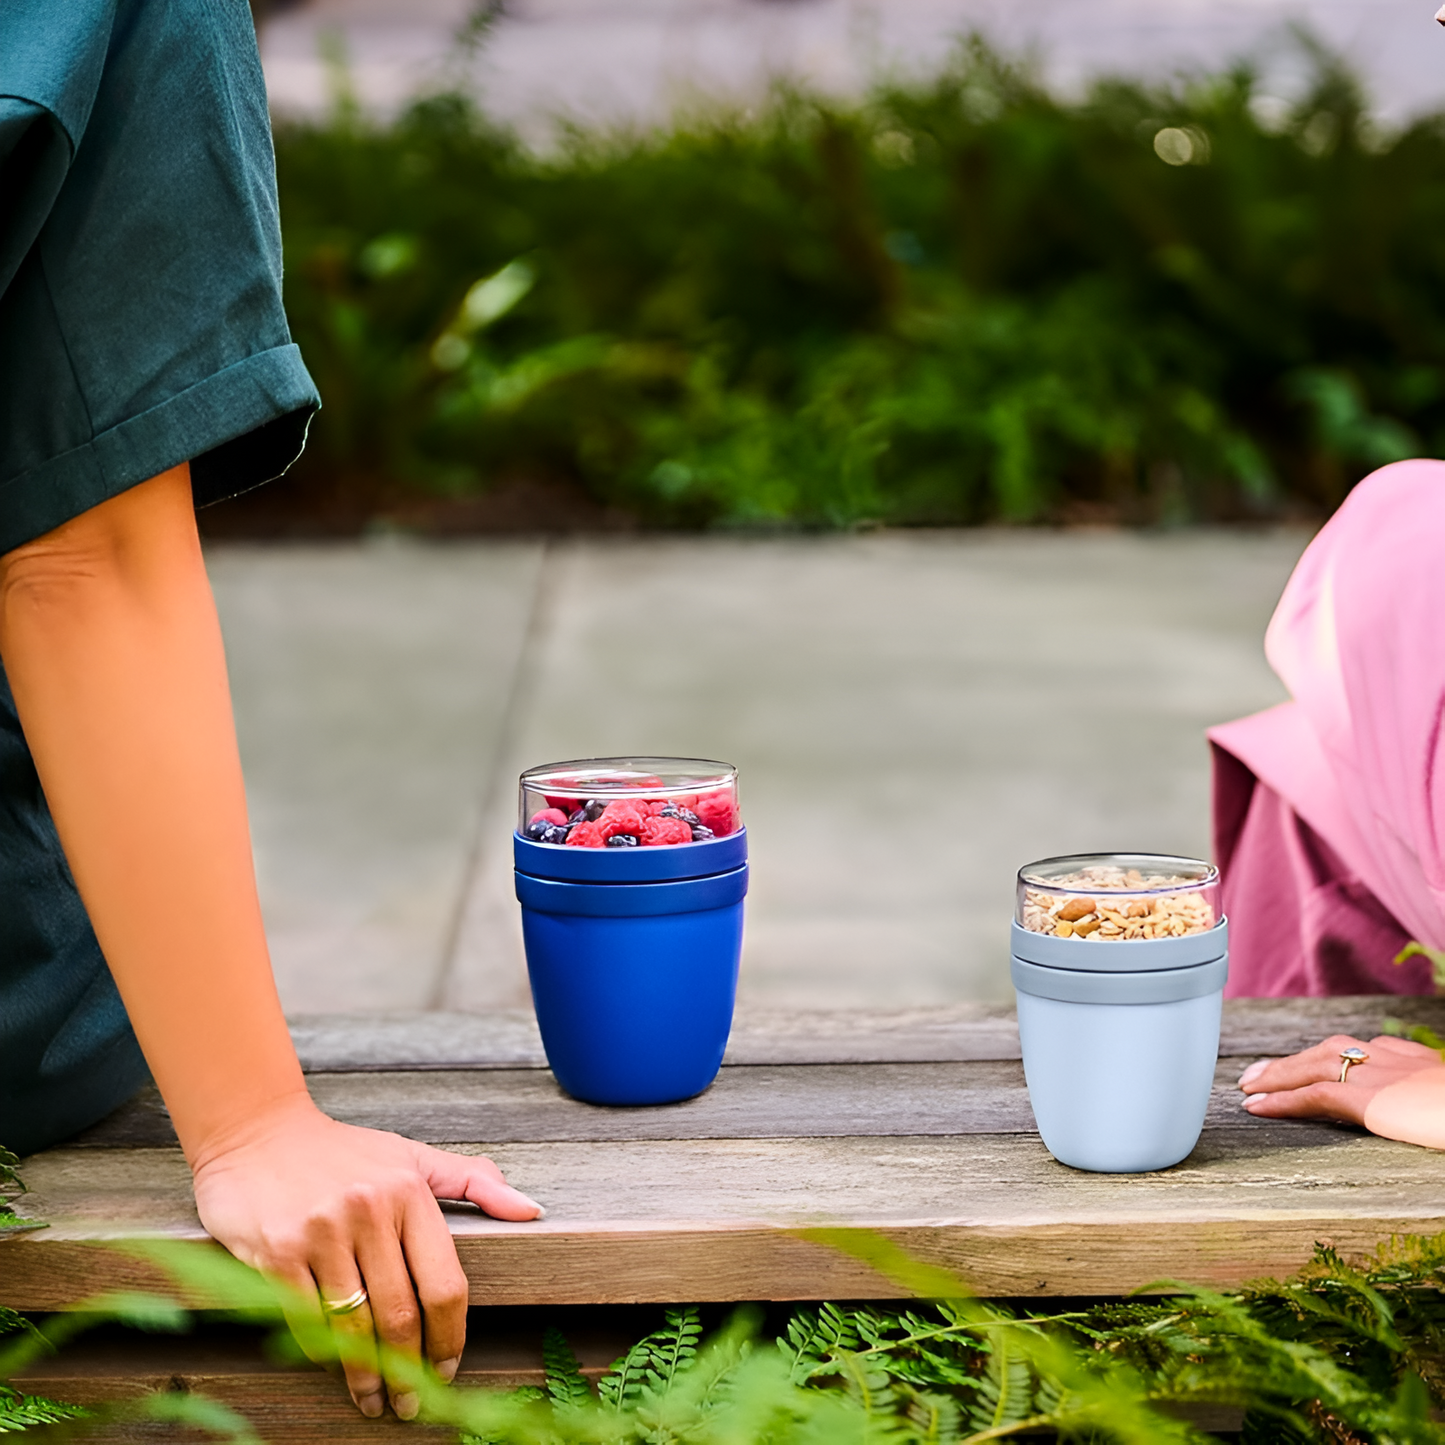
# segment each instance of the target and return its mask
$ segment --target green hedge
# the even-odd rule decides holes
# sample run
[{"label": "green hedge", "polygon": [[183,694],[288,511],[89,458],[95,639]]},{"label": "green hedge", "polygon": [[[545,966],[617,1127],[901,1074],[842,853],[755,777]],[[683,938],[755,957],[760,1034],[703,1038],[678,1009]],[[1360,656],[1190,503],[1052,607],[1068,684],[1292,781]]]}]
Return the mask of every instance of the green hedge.
[{"label": "green hedge", "polygon": [[372,513],[420,496],[468,497],[518,477],[560,479],[651,525],[834,526],[1097,518],[1161,522],[1326,512],[1366,470],[1402,456],[1445,453],[1445,115],[1387,135],[1372,124],[1351,76],[1317,52],[1312,90],[1294,109],[1269,102],[1245,68],[1175,89],[1112,81],[1069,103],[974,42],[935,81],[881,86],[855,107],[781,91],[756,113],[721,114],[636,136],[573,133],[552,156],[530,153],[460,97],[430,99],[383,128],[344,108],[324,126],[281,125],[276,135],[291,321],[326,401],[301,475]]}]

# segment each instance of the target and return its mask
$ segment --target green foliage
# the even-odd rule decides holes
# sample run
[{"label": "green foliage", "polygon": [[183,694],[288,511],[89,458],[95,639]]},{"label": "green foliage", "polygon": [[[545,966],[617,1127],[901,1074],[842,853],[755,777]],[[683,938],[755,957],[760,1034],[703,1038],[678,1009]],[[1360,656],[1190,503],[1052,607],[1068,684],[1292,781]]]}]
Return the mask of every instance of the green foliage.
[{"label": "green foliage", "polygon": [[[1225,1405],[1244,1411],[1243,1440],[1298,1445],[1369,1441],[1377,1445],[1441,1445],[1445,1429],[1436,1419],[1445,1403],[1445,1237],[1392,1239],[1365,1260],[1350,1262],[1323,1245],[1300,1275],[1227,1292],[1166,1283],[1126,1302],[1021,1313],[972,1297],[951,1273],[911,1259],[887,1241],[863,1231],[812,1230],[804,1236],[860,1258],[911,1292],[933,1292],[934,1303],[795,1309],[777,1340],[760,1339],[761,1312],[743,1309],[708,1339],[695,1309],[676,1309],[608,1369],[593,1392],[561,1332],[549,1329],[543,1343],[547,1388],[500,1393],[449,1388],[417,1362],[389,1356],[386,1367],[420,1394],[424,1419],[453,1428],[470,1445],[883,1445],[968,1445],[1041,1432],[1074,1441],[1198,1445],[1206,1438],[1179,1414],[1180,1407]],[[247,1319],[293,1319],[310,1354],[335,1358],[349,1343],[305,1321],[290,1296],[214,1250],[151,1244],[142,1252],[172,1269],[187,1297],[233,1302]],[[161,1395],[120,1410],[143,1418],[180,1421],[240,1442],[252,1439],[243,1419],[201,1396]],[[117,1315],[150,1327],[181,1328],[187,1317],[170,1302],[116,1297],[92,1302],[86,1319]],[[0,1390],[0,1429],[73,1416],[75,1409],[23,1398]],[[0,1325],[33,1352],[59,1340],[53,1318],[40,1333],[17,1316],[0,1314]],[[0,1379],[20,1368],[13,1350],[0,1357]]]},{"label": "green foliage", "polygon": [[1412,957],[1421,956],[1427,958],[1432,965],[1433,981],[1437,991],[1445,987],[1445,952],[1430,948],[1416,941],[1412,941],[1405,946],[1393,961],[1397,965],[1401,965]]},{"label": "green foliage", "polygon": [[599,500],[661,525],[838,525],[1094,517],[1163,522],[1329,510],[1363,472],[1403,456],[1445,453],[1445,116],[1383,133],[1340,63],[1307,42],[1314,82],[1287,115],[1264,105],[1249,68],[1173,86],[1102,82],[1078,102],[1052,96],[1032,74],[969,41],[933,80],[883,84],[854,106],[782,89],[756,114],[711,114],[644,135],[571,133],[553,155],[531,154],[457,95],[426,100],[384,127],[343,106],[327,125],[281,125],[276,134],[291,323],[326,401],[301,468],[311,491],[361,515],[423,495],[467,495],[514,475],[572,478]]},{"label": "green foliage", "polygon": [[71,1419],[83,1418],[89,1413],[81,1407],[57,1402],[40,1397],[25,1394],[0,1382],[0,1433],[16,1433],[31,1427],[57,1423]]},{"label": "green foliage", "polygon": [[7,1200],[24,1192],[24,1185],[18,1172],[19,1158],[11,1151],[0,1145],[0,1239],[9,1234],[33,1230],[46,1227],[43,1222],[23,1218],[17,1215],[8,1207]]},{"label": "green foliage", "polygon": [[543,1362],[546,1381],[546,1393],[555,1406],[563,1409],[590,1399],[591,1392],[574,1353],[560,1330],[552,1327],[545,1331],[543,1339]]},{"label": "green foliage", "polygon": [[663,1328],[643,1338],[611,1366],[599,1384],[599,1397],[603,1403],[619,1414],[634,1406],[646,1396],[660,1396],[668,1391],[679,1374],[695,1362],[702,1330],[697,1310],[689,1308],[684,1310],[667,1310]]},{"label": "green foliage", "polygon": [[[31,1427],[82,1417],[88,1414],[83,1408],[24,1393],[0,1379],[0,1433],[15,1433]],[[19,1335],[31,1340],[40,1338],[33,1324],[15,1311],[0,1305],[0,1337]],[[0,1171],[7,1167],[7,1151],[0,1151]],[[15,1157],[8,1154],[8,1167],[13,1170]]]}]

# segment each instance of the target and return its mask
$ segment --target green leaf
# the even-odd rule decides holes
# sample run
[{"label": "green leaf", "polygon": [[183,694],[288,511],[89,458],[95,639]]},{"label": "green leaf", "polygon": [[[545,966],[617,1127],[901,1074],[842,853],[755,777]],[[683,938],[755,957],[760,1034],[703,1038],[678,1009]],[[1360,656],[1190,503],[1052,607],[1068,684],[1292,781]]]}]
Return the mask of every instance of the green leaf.
[{"label": "green leaf", "polygon": [[543,1335],[543,1358],[547,1394],[556,1405],[565,1409],[592,1401],[592,1393],[581,1371],[580,1364],[561,1331],[550,1326]]},{"label": "green leaf", "polygon": [[25,1394],[0,1382],[0,1433],[19,1432],[34,1427],[87,1417],[91,1413],[82,1407]]}]

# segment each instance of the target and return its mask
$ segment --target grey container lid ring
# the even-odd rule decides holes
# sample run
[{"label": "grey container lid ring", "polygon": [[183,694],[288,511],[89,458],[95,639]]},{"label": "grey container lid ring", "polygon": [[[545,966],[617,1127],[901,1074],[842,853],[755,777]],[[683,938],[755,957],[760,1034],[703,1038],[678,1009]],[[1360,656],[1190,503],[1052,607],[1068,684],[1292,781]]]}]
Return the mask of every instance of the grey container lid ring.
[{"label": "grey container lid ring", "polygon": [[1014,921],[1011,926],[1011,953],[1016,959],[1050,968],[1092,972],[1125,973],[1188,968],[1228,956],[1228,922],[1223,918],[1208,931],[1168,939],[1091,941],[1087,939],[1065,938],[1029,931]]},{"label": "grey container lid ring", "polygon": [[1018,993],[1070,1003],[1093,1005],[1140,1005],[1174,1003],[1209,995],[1223,989],[1228,977],[1228,961],[1226,956],[1191,966],[1163,970],[1109,973],[1053,968],[1031,963],[1015,957],[1011,961],[1011,980]]}]

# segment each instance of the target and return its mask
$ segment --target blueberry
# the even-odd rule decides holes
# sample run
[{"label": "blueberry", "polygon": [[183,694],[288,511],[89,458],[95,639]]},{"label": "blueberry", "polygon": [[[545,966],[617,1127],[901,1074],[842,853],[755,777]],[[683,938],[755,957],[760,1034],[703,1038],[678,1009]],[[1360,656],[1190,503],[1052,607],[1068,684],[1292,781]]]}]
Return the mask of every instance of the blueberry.
[{"label": "blueberry", "polygon": [[669,803],[661,809],[657,816],[665,818],[675,818],[680,816],[677,806]]},{"label": "blueberry", "polygon": [[606,840],[606,847],[634,847],[639,845],[639,839],[631,834],[620,833],[613,835]]},{"label": "blueberry", "polygon": [[692,840],[695,842],[700,842],[713,840],[715,836],[714,832],[710,829],[704,826],[697,824],[692,827]]},{"label": "blueberry", "polygon": [[585,804],[571,813],[568,820],[569,824],[573,824],[587,820],[587,814]]},{"label": "blueberry", "polygon": [[605,800],[591,799],[584,805],[585,821],[595,821],[600,817],[606,806]]},{"label": "blueberry", "polygon": [[700,825],[700,818],[692,811],[685,808],[678,808],[677,815],[679,818],[690,826],[695,828]]},{"label": "blueberry", "polygon": [[526,827],[525,836],[535,841],[546,841],[545,834],[555,826],[545,819],[535,819]]},{"label": "blueberry", "polygon": [[544,843],[560,845],[565,844],[569,830],[569,826],[550,824],[541,839]]}]

